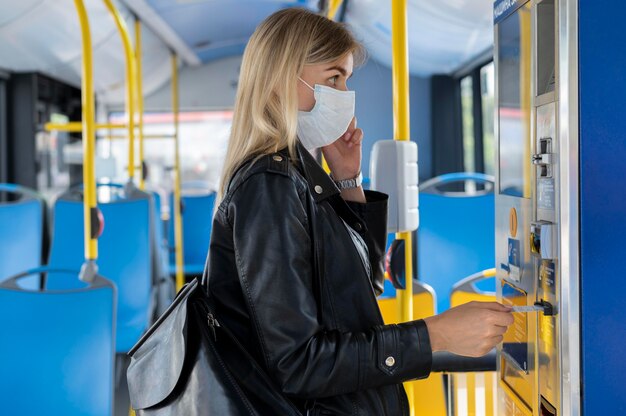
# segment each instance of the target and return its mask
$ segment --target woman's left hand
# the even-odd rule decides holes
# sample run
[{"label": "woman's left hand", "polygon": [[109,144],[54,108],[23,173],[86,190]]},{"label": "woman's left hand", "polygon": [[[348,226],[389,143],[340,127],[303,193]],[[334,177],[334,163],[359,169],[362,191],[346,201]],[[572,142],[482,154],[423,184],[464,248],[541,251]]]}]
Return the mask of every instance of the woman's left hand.
[{"label": "woman's left hand", "polygon": [[354,117],[345,133],[337,140],[328,146],[321,147],[325,159],[335,180],[351,179],[357,177],[361,169],[362,145],[363,133],[362,129],[356,127],[356,117]]}]

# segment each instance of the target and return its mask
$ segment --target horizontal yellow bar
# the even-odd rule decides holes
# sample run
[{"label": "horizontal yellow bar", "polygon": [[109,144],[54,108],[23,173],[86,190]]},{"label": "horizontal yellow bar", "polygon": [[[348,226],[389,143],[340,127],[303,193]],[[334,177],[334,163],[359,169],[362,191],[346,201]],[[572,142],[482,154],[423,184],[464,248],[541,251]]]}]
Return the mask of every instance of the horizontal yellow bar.
[{"label": "horizontal yellow bar", "polygon": [[[78,132],[82,132],[82,122],[70,122],[68,123],[45,123],[44,128],[47,131],[55,131]],[[125,124],[95,124],[95,129],[122,129],[128,126]]]},{"label": "horizontal yellow bar", "polygon": [[[145,139],[174,139],[175,137],[174,135],[154,134],[152,135],[143,135],[144,140]],[[129,137],[126,135],[104,135],[100,136],[109,139],[126,139]]]}]

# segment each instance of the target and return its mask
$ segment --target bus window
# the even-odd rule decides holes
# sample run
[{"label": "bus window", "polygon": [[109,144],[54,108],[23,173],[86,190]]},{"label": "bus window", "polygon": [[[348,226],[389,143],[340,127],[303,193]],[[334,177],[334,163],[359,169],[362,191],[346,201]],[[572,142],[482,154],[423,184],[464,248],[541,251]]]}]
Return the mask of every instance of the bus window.
[{"label": "bus window", "polygon": [[[231,110],[203,111],[183,112],[179,113],[179,126],[181,173],[182,182],[204,182],[209,189],[217,190],[221,171],[226,152],[233,114]],[[174,163],[173,156],[174,144],[172,138],[145,138],[144,143],[144,151],[149,173],[146,183],[149,189],[173,189],[173,177],[170,173]],[[105,139],[98,140],[98,153],[102,156],[114,156],[117,166],[117,178],[108,178],[115,181],[124,181],[127,177],[126,171],[128,152],[128,140],[109,140]],[[144,114],[144,134],[148,136],[161,134],[166,135],[173,135],[173,119],[170,113],[155,113]],[[124,113],[112,113],[109,121],[113,123],[124,123]],[[135,156],[138,157],[138,140],[136,140]],[[115,134],[124,134],[122,130]]]},{"label": "bus window", "polygon": [[494,113],[494,65],[492,61],[483,65],[474,67],[468,74],[460,78],[459,85],[460,97],[463,156],[463,169],[467,172],[483,172],[489,175],[495,175]]},{"label": "bus window", "polygon": [[495,152],[494,129],[494,64],[491,62],[480,69],[481,95],[483,138],[484,172],[489,175],[495,175]]},{"label": "bus window", "polygon": [[473,88],[472,75],[467,75],[460,81],[461,97],[462,124],[464,172],[476,172],[475,155],[474,119],[473,98]]}]

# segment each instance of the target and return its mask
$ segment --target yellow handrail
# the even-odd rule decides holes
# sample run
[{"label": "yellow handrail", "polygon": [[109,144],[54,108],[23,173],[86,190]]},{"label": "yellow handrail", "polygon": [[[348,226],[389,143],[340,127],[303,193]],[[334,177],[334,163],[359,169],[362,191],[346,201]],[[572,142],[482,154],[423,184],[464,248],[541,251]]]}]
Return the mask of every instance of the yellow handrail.
[{"label": "yellow handrail", "polygon": [[[173,139],[175,135],[167,134],[144,134],[142,139]],[[127,135],[103,135],[100,137],[103,137],[107,139],[127,139]],[[138,167],[142,167],[139,163]]]},{"label": "yellow handrail", "polygon": [[[532,38],[531,31],[532,23],[531,18],[530,3],[519,10],[520,37],[520,99],[520,103],[522,110],[522,120],[523,133],[525,138],[530,138],[532,133],[530,124],[531,122],[531,84],[531,71],[525,70],[531,66],[531,50]],[[531,198],[531,173],[534,168],[530,163],[523,163],[523,174],[524,178],[523,189],[523,194],[524,198]],[[530,144],[531,140],[525,140],[524,151],[524,161],[530,160],[531,146]]]},{"label": "yellow handrail", "polygon": [[179,107],[178,84],[178,62],[176,54],[172,54],[171,60],[172,68],[172,108],[174,127],[175,158],[174,165],[175,176],[174,191],[174,220],[175,242],[176,276],[176,285],[177,291],[181,289],[184,283],[183,258],[183,236],[181,210],[181,177],[180,166],[179,143]]},{"label": "yellow handrail", "polygon": [[343,2],[343,0],[330,0],[329,4],[328,9],[327,17],[333,21],[339,9]]},{"label": "yellow handrail", "polygon": [[[410,140],[409,87],[407,25],[407,0],[392,0],[392,56],[393,98],[394,132],[394,140]],[[398,299],[401,306],[400,320],[405,322],[413,320],[413,301],[412,240],[410,232],[397,233],[396,238],[405,240],[405,290],[399,291]],[[415,413],[413,396],[413,389],[409,383],[405,383],[405,387],[409,401],[411,416]]]},{"label": "yellow handrail", "polygon": [[[142,53],[141,30],[141,24],[139,19],[135,18],[135,47],[136,69],[136,91],[138,123],[139,155],[139,165],[143,167],[144,161],[144,144],[143,121],[144,103],[143,98],[142,75]],[[140,175],[139,186],[140,190],[145,190],[145,179],[142,171]]]},{"label": "yellow handrail", "polygon": [[135,169],[134,156],[134,141],[135,119],[135,94],[136,90],[135,85],[136,76],[135,55],[126,24],[119,12],[113,4],[111,0],[102,0],[111,14],[114,20],[121,37],[125,54],[126,68],[126,109],[128,120],[129,156],[128,167],[129,182],[133,181]]},{"label": "yellow handrail", "polygon": [[[43,128],[47,131],[54,131],[77,132],[83,132],[83,121],[79,122],[57,123],[45,123]],[[128,124],[120,124],[106,123],[102,124],[98,123],[93,124],[95,130],[112,129],[120,129],[127,128]]]},{"label": "yellow handrail", "polygon": [[[327,13],[326,17],[331,20],[333,20],[339,8],[343,2],[343,0],[330,0],[330,4],[328,6]],[[330,174],[330,169],[322,153],[321,159],[322,165],[322,166],[324,170],[327,174]]]},{"label": "yellow handrail", "polygon": [[93,82],[93,62],[91,36],[88,18],[84,4],[82,0],[74,0],[76,10],[79,18],[82,42],[82,70],[81,85],[82,119],[83,167],[84,199],[83,203],[84,219],[84,247],[85,263],[81,270],[80,279],[91,282],[97,270],[95,264],[98,254],[97,238],[92,229],[92,214],[97,208],[95,172],[94,160],[95,150],[95,104]]}]

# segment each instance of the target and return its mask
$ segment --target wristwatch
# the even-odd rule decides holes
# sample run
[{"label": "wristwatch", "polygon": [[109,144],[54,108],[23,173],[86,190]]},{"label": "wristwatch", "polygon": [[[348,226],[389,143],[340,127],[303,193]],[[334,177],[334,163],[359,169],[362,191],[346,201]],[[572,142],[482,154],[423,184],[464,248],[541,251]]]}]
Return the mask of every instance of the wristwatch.
[{"label": "wristwatch", "polygon": [[359,173],[355,178],[342,180],[336,180],[332,177],[331,173],[331,178],[339,190],[342,190],[354,188],[361,186],[363,177],[361,172],[359,172]]}]

